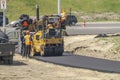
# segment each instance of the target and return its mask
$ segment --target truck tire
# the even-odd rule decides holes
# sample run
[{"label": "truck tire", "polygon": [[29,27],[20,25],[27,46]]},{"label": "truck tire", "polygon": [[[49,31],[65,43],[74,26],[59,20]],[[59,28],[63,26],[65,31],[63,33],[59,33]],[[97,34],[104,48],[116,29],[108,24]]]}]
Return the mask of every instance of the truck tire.
[{"label": "truck tire", "polygon": [[4,58],[4,64],[9,64],[9,65],[13,64],[13,56],[7,56],[5,57]]},{"label": "truck tire", "polygon": [[8,60],[8,64],[11,64],[9,65],[13,64],[13,60],[11,59],[12,60]]},{"label": "truck tire", "polygon": [[13,64],[13,56],[9,56],[11,57],[8,59],[8,64],[11,64],[9,65]]}]

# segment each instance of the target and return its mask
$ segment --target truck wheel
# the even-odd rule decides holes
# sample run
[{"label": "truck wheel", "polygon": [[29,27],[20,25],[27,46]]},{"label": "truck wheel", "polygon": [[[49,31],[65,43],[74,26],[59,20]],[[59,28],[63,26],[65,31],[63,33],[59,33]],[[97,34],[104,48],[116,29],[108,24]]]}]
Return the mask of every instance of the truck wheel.
[{"label": "truck wheel", "polygon": [[4,64],[8,64],[8,60],[4,60]]},{"label": "truck wheel", "polygon": [[13,64],[13,59],[9,59],[8,62],[8,64],[11,64],[9,65]]},{"label": "truck wheel", "polygon": [[9,56],[8,63],[8,64],[12,65],[10,64],[13,64],[13,56]]}]

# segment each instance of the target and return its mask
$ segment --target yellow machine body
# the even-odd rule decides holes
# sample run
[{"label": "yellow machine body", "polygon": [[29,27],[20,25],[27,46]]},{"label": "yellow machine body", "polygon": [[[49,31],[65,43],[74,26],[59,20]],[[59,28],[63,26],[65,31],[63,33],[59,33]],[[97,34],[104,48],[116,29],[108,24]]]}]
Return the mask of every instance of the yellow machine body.
[{"label": "yellow machine body", "polygon": [[[36,19],[31,21],[30,23],[27,27],[27,28],[24,29],[23,25],[21,29],[21,34],[24,35],[25,30],[29,30],[31,34],[32,33],[33,33],[32,36],[31,41],[32,39],[31,49],[31,53],[29,54],[33,55],[40,54],[38,55],[45,56],[61,56],[63,54],[64,50],[64,42],[62,32],[62,20],[61,16],[57,15],[45,15],[41,18],[39,18],[39,6],[36,6]],[[28,22],[30,21],[29,19]]]},{"label": "yellow machine body", "polygon": [[[58,29],[54,27],[52,26],[54,25],[48,24],[44,27],[46,28],[44,30],[42,25],[42,29],[38,30],[35,34],[34,32],[32,43],[32,49],[31,53],[32,55],[36,55],[37,53],[37,55],[46,56],[61,56],[63,54],[64,50],[64,46],[63,42],[64,44],[63,40],[64,41],[62,36],[62,32],[61,34],[62,30],[60,29]],[[41,25],[41,22],[40,24],[38,23],[37,25]]]}]

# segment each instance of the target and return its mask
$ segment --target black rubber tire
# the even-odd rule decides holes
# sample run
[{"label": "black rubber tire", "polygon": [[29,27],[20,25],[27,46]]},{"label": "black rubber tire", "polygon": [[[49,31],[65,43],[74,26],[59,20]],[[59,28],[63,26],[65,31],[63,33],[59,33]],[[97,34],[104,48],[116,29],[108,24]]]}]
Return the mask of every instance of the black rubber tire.
[{"label": "black rubber tire", "polygon": [[11,64],[9,65],[13,64],[13,59],[9,59],[8,62],[8,64]]},{"label": "black rubber tire", "polygon": [[4,59],[4,64],[8,64],[8,60]]},{"label": "black rubber tire", "polygon": [[13,64],[13,56],[9,56],[8,63],[9,65]]},{"label": "black rubber tire", "polygon": [[9,65],[13,64],[13,55],[9,56],[5,56],[3,60],[4,60],[4,64],[9,64]]}]

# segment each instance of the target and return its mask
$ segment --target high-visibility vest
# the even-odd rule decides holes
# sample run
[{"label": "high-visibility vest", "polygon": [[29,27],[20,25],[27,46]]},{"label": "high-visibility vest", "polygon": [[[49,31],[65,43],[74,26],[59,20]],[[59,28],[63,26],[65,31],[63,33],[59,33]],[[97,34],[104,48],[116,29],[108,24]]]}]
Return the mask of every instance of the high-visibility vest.
[{"label": "high-visibility vest", "polygon": [[66,12],[62,12],[61,15],[62,20],[66,20]]},{"label": "high-visibility vest", "polygon": [[25,35],[24,37],[25,41],[25,45],[31,45],[31,42],[30,35]]}]

